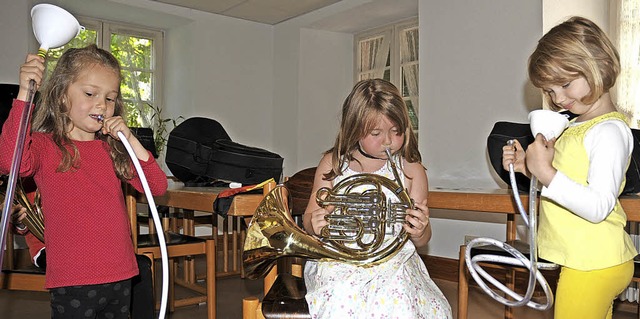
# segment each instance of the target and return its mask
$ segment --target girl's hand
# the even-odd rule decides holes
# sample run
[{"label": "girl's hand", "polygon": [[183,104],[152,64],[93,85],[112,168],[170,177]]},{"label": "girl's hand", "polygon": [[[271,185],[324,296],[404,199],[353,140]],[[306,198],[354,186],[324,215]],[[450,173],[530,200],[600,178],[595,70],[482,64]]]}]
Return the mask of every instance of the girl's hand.
[{"label": "girl's hand", "polygon": [[28,98],[28,93],[31,79],[36,83],[35,89],[37,90],[40,86],[43,78],[45,67],[44,63],[45,59],[35,54],[28,54],[25,60],[25,63],[21,65],[20,69],[19,80],[19,91],[16,99],[24,101]]},{"label": "girl's hand", "polygon": [[103,121],[102,133],[107,134],[113,137],[114,139],[119,140],[118,132],[122,132],[122,133],[127,140],[131,146],[136,156],[139,160],[146,161],[149,159],[149,153],[139,141],[126,124],[121,116],[113,116],[115,117],[105,118]]},{"label": "girl's hand", "polygon": [[22,207],[21,205],[17,204],[12,207],[13,213],[12,211],[11,218],[11,223],[17,226],[24,226],[22,222],[26,216],[26,208]]},{"label": "girl's hand", "polygon": [[429,238],[426,239],[427,243],[429,239],[431,234],[430,228],[429,211],[426,201],[425,199],[422,203],[415,203],[415,209],[407,209],[406,224],[402,225],[406,232],[410,234],[411,238],[415,243],[422,242],[427,235]]},{"label": "girl's hand", "polygon": [[126,124],[121,116],[116,116],[112,117],[103,119],[102,134],[113,136],[112,137],[117,140],[121,140],[120,139],[117,133],[121,131],[127,140],[129,140],[131,135],[132,135],[130,130]]},{"label": "girl's hand", "polygon": [[552,164],[555,152],[554,148],[556,140],[555,138],[547,141],[542,134],[538,134],[533,143],[529,145],[526,154],[526,164],[529,170],[543,185],[548,186],[555,175],[556,171]]},{"label": "girl's hand", "polygon": [[514,143],[511,145],[507,145],[503,146],[503,153],[502,162],[503,168],[507,171],[509,171],[509,165],[512,164],[514,165],[514,171],[522,173],[529,177],[530,174],[527,169],[526,162],[525,163],[526,154],[522,146],[518,140],[514,139]]},{"label": "girl's hand", "polygon": [[313,235],[318,236],[320,236],[321,230],[321,229],[327,225],[328,225],[328,223],[325,218],[325,216],[330,213],[327,209],[323,208],[319,208],[319,209],[312,211],[311,214],[310,222],[313,230]]}]

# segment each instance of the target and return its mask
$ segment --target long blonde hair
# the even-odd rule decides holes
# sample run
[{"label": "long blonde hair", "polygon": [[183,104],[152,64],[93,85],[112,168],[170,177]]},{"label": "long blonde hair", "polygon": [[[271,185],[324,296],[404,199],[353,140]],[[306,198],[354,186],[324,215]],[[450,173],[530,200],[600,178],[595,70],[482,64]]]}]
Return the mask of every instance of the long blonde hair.
[{"label": "long blonde hair", "polygon": [[386,116],[398,129],[404,136],[404,143],[398,154],[410,163],[421,162],[421,156],[418,149],[417,140],[411,125],[407,107],[397,87],[388,81],[381,79],[370,79],[358,81],[343,103],[341,125],[333,147],[324,153],[332,155],[332,170],[324,175],[325,180],[331,180],[342,173],[343,164],[355,160],[351,153],[358,149],[359,141],[372,131],[381,116]]},{"label": "long blonde hair", "polygon": [[[552,85],[563,85],[580,77],[584,77],[588,83],[591,92],[580,101],[588,105],[595,103],[601,96],[612,88],[620,71],[620,60],[618,52],[604,32],[594,23],[586,18],[578,17],[573,17],[554,27],[539,40],[537,47],[529,59],[529,78],[536,87],[541,88]],[[545,96],[551,106],[556,109],[560,108],[554,105],[548,92]]]},{"label": "long blonde hair", "polygon": [[[57,171],[63,172],[78,168],[80,157],[77,148],[67,135],[67,129],[71,124],[71,120],[68,115],[69,109],[65,102],[65,97],[70,85],[76,81],[80,73],[93,65],[100,65],[110,69],[119,76],[119,82],[123,81],[119,61],[109,52],[99,48],[95,44],[82,48],[70,48],[60,58],[53,72],[42,88],[41,92],[40,101],[36,107],[32,122],[32,131],[52,134],[53,140],[58,147],[62,154],[62,159]],[[109,146],[110,155],[113,161],[115,173],[120,179],[129,179],[133,176],[130,159],[122,143],[109,136],[96,132],[96,138],[105,141]],[[124,106],[120,90],[115,101],[114,116],[124,116]]]}]

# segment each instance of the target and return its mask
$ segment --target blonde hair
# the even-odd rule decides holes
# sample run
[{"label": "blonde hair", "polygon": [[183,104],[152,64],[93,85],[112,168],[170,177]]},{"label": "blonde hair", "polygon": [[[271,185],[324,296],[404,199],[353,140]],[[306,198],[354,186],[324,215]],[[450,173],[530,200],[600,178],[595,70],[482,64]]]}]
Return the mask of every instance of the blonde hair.
[{"label": "blonde hair", "polygon": [[371,79],[358,82],[344,101],[342,111],[341,125],[333,147],[324,154],[332,154],[333,169],[324,175],[325,180],[331,180],[342,173],[343,164],[355,160],[351,154],[358,149],[359,141],[372,131],[382,115],[386,116],[398,129],[404,136],[404,142],[399,154],[409,162],[421,162],[421,156],[418,149],[416,137],[412,128],[408,113],[407,107],[397,87],[384,79]]},{"label": "blonde hair", "polygon": [[[68,115],[69,109],[66,103],[66,95],[70,85],[76,81],[81,72],[95,65],[99,65],[112,70],[118,77],[120,83],[122,79],[121,70],[118,60],[109,52],[99,48],[94,44],[83,48],[71,48],[64,52],[58,61],[54,70],[42,89],[39,105],[35,110],[32,125],[32,131],[52,134],[53,140],[61,152],[62,159],[57,171],[63,172],[78,168],[80,156],[76,147],[67,135],[67,129],[72,123]],[[114,164],[114,169],[120,179],[129,179],[133,177],[130,159],[122,143],[107,135],[96,132],[96,138],[105,141],[109,146],[109,152]],[[124,106],[120,91],[115,101],[114,116],[124,116]]]},{"label": "blonde hair", "polygon": [[[619,54],[605,33],[594,23],[586,18],[578,17],[573,17],[554,27],[540,39],[536,48],[530,57],[528,69],[530,79],[534,86],[542,88],[552,85],[563,85],[580,77],[584,77],[589,85],[590,93],[583,98],[581,102],[587,104],[593,104],[613,87],[620,70]],[[553,102],[549,94],[545,92],[545,96],[552,108],[559,109]]]}]

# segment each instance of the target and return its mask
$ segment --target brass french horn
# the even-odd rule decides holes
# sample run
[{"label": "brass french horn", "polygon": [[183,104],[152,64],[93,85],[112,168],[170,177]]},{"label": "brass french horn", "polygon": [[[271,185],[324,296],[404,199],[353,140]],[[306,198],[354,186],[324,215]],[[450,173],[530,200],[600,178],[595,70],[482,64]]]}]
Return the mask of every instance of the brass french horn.
[{"label": "brass french horn", "polygon": [[[333,206],[333,211],[325,217],[329,224],[321,230],[320,238],[310,235],[298,226],[292,218],[289,209],[289,193],[285,186],[279,185],[266,195],[256,210],[249,225],[243,251],[243,265],[247,278],[256,279],[266,275],[278,258],[289,256],[303,257],[313,259],[331,259],[363,266],[369,266],[384,262],[394,256],[407,241],[409,236],[402,226],[405,222],[406,210],[414,205],[408,193],[401,183],[390,152],[386,152],[396,181],[374,174],[358,174],[346,178],[332,188],[320,188],[316,194],[316,200],[320,207]],[[382,188],[391,189],[397,198],[387,198]]]},{"label": "brass french horn", "polygon": [[[40,204],[40,193],[36,191],[33,205],[26,195],[24,188],[20,179],[19,179],[16,186],[14,197],[14,205],[18,204],[25,208],[26,208],[26,216],[22,221],[32,234],[41,241],[44,242],[44,219]],[[6,193],[7,176],[2,176],[0,179],[0,192],[3,201]]]}]

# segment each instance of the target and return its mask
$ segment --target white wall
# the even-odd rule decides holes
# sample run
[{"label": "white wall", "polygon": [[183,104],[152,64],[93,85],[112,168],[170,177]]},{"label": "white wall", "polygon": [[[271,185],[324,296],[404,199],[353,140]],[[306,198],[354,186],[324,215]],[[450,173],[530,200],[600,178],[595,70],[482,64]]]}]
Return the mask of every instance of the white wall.
[{"label": "white wall", "polygon": [[1,42],[0,52],[0,83],[10,83],[14,84],[18,83],[19,67],[24,61],[29,45],[29,40],[33,37],[30,28],[29,12],[32,7],[25,1],[0,0],[0,5],[0,24],[2,27],[0,34],[0,44]]},{"label": "white wall", "polygon": [[[493,171],[487,159],[486,139],[495,122],[502,120],[524,122],[529,111],[540,106],[539,95],[529,93],[526,71],[527,58],[542,32],[542,6],[540,1],[524,1],[494,0],[480,2],[472,1],[420,2],[419,12],[420,34],[420,146],[426,166],[431,188],[495,188],[501,185],[490,175]],[[504,220],[502,216],[483,217],[468,213],[433,210],[432,215],[444,219],[433,219],[434,236],[428,248],[429,254],[456,258],[459,245],[463,243],[465,235],[486,236],[504,240],[505,235]],[[482,224],[457,219],[481,220]]]},{"label": "white wall", "polygon": [[562,22],[571,16],[576,15],[590,19],[600,26],[605,32],[609,31],[609,0],[589,0],[585,1],[579,0],[543,0],[543,31],[546,32],[554,26]]},{"label": "white wall", "polygon": [[339,112],[343,101],[353,85],[353,36],[349,33],[327,31],[309,28],[319,21],[371,2],[371,0],[344,0],[333,5],[279,24],[274,27],[274,109],[275,113],[274,136],[278,145],[275,150],[285,158],[284,175],[290,176],[299,170],[317,165],[322,153],[333,145],[339,123]]},{"label": "white wall", "polygon": [[[301,29],[301,36],[299,97],[302,97],[298,106],[301,115],[298,119],[297,162],[295,167],[302,168],[317,166],[322,153],[332,147],[338,130],[342,103],[350,91],[353,80],[353,59],[351,58],[353,50],[353,36],[348,34],[308,29]],[[331,66],[326,68],[317,68],[323,65]]]}]

